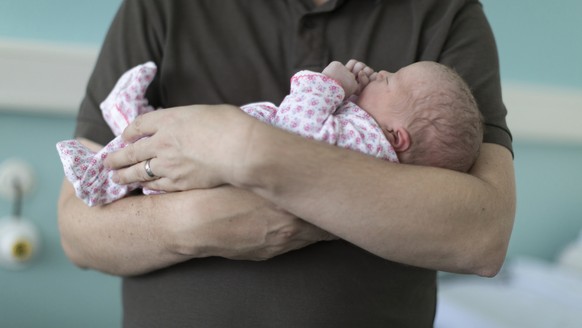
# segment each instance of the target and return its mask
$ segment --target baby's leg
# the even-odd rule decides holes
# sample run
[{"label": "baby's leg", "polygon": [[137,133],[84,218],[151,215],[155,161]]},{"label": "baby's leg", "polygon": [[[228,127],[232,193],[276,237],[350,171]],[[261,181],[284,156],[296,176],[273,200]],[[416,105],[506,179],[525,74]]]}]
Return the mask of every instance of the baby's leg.
[{"label": "baby's leg", "polygon": [[148,62],[134,67],[122,75],[109,95],[100,105],[104,119],[108,124],[116,136],[120,135],[123,131],[137,116],[155,110],[149,105],[145,95],[147,88],[155,76],[157,69],[156,65],[152,62]]},{"label": "baby's leg", "polygon": [[75,190],[76,195],[88,205],[93,206],[107,204],[124,197],[132,190],[136,189],[138,185],[118,185],[111,180],[111,172],[104,167],[103,161],[109,153],[124,147],[122,140],[118,137],[111,142],[99,152],[95,153],[87,148],[77,140],[68,140],[57,143],[57,148],[64,170],[65,176],[72,184]]}]

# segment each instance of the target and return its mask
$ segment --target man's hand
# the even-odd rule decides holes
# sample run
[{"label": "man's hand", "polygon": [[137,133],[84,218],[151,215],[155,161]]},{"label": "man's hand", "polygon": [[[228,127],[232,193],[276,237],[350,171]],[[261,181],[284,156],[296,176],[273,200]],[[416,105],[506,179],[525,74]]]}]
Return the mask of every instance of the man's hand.
[{"label": "man's hand", "polygon": [[[252,132],[254,124],[263,124],[240,111],[237,107],[225,105],[193,105],[193,106],[170,108],[141,115],[126,128],[122,138],[129,144],[124,148],[109,155],[105,161],[106,166],[117,171],[113,177],[114,181],[121,184],[140,182],[145,188],[167,192],[213,188],[227,183],[245,158],[246,147],[251,146],[245,141]],[[145,164],[147,160],[149,164],[147,167],[154,176],[149,176]],[[230,149],[228,154],[222,153],[222,149]]]}]

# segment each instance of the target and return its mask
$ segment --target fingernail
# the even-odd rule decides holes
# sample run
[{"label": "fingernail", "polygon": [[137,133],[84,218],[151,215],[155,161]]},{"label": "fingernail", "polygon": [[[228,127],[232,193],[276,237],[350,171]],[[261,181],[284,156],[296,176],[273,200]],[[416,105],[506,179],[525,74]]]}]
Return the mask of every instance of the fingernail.
[{"label": "fingernail", "polygon": [[117,173],[113,173],[111,177],[112,181],[115,183],[119,184],[119,177]]}]

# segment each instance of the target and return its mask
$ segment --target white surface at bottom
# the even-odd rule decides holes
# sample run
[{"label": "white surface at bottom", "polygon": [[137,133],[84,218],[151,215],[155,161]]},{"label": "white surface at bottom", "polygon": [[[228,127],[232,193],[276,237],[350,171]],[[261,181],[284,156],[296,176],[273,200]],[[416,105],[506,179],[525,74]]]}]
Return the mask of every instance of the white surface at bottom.
[{"label": "white surface at bottom", "polygon": [[468,278],[450,279],[440,282],[437,315],[435,323],[435,328],[464,328],[468,327],[477,328],[518,328],[522,327],[535,328],[578,328],[582,327],[582,274],[540,261],[529,259],[520,259],[511,265],[499,278],[487,279]]}]

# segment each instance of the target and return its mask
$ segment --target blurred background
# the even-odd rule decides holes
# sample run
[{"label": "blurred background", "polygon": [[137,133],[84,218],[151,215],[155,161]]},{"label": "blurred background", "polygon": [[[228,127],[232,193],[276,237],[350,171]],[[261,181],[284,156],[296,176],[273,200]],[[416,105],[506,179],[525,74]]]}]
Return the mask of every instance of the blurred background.
[{"label": "blurred background", "polygon": [[[23,198],[22,215],[37,226],[41,237],[39,253],[29,267],[21,270],[0,269],[0,327],[120,327],[120,279],[95,272],[80,270],[68,262],[61,249],[56,219],[56,204],[63,175],[62,167],[55,149],[55,142],[71,137],[74,129],[76,108],[83,94],[84,86],[100,44],[121,0],[0,0],[0,165],[8,159],[17,158],[27,162],[34,173],[34,189]],[[552,2],[533,0],[482,0],[483,5],[497,39],[500,57],[505,101],[510,113],[509,124],[513,132],[518,196],[517,216],[508,256],[507,263],[523,258],[532,258],[548,265],[555,264],[566,246],[576,241],[582,227],[582,51],[582,2],[575,0]],[[0,218],[11,215],[15,205],[8,199],[0,197]],[[59,74],[61,67],[70,69],[70,74]]]}]

